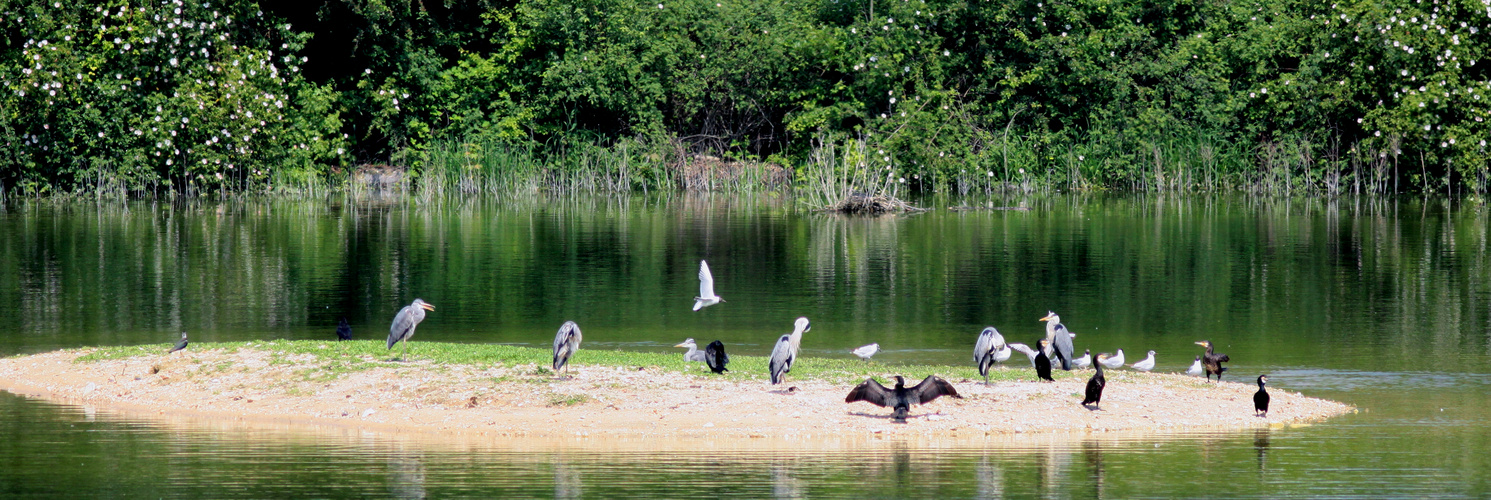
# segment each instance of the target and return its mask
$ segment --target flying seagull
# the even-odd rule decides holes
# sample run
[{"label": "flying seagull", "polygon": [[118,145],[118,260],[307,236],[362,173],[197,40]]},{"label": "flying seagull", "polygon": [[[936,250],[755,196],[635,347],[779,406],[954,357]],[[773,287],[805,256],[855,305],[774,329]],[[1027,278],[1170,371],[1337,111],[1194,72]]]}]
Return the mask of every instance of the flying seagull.
[{"label": "flying seagull", "polygon": [[698,276],[700,283],[700,294],[696,299],[692,310],[697,311],[705,307],[724,302],[724,299],[716,295],[714,289],[714,280],[706,261],[701,260]]}]

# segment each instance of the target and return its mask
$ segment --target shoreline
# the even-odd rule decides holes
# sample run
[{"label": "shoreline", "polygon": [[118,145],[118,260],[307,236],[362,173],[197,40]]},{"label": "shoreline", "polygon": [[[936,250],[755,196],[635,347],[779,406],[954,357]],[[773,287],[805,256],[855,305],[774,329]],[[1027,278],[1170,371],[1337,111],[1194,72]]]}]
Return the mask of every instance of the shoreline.
[{"label": "shoreline", "polygon": [[324,375],[313,357],[253,348],[188,350],[173,356],[155,356],[80,362],[75,360],[96,350],[84,348],[0,359],[0,389],[25,396],[126,414],[176,420],[226,422],[273,427],[309,426],[330,429],[435,435],[440,439],[478,440],[488,437],[543,441],[578,439],[630,441],[741,439],[762,442],[830,439],[863,442],[890,438],[935,441],[949,439],[1032,440],[1038,434],[1155,433],[1160,434],[1271,428],[1309,424],[1354,411],[1351,406],[1271,387],[1272,405],[1268,418],[1253,417],[1251,397],[1257,386],[1233,382],[1210,383],[1185,375],[1109,371],[1102,411],[1091,411],[1079,405],[1087,374],[1051,382],[997,382],[991,385],[949,377],[964,399],[944,398],[913,408],[906,424],[890,422],[890,410],[865,403],[846,404],[842,400],[854,384],[798,379],[777,387],[764,383],[764,373],[747,381],[725,380],[695,366],[687,373],[655,367],[625,367],[575,363],[572,377],[557,380],[531,364],[494,365],[439,364],[423,361]]}]

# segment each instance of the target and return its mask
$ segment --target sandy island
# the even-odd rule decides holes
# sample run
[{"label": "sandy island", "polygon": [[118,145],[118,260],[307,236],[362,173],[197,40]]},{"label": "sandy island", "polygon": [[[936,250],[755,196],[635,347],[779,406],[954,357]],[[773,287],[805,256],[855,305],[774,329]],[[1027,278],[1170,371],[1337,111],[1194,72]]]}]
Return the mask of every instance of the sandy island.
[{"label": "sandy island", "polygon": [[1087,376],[1050,383],[1000,382],[987,387],[980,381],[952,380],[964,399],[944,398],[913,408],[908,424],[890,422],[890,410],[865,403],[846,404],[843,399],[853,384],[792,380],[784,386],[770,386],[761,379],[743,383],[718,379],[698,365],[692,373],[578,364],[566,380],[537,374],[535,365],[500,366],[442,365],[422,361],[339,374],[330,380],[317,380],[311,355],[302,362],[262,349],[194,349],[169,356],[77,363],[75,359],[93,350],[75,349],[0,360],[0,389],[27,396],[118,411],[179,417],[337,426],[378,431],[407,431],[541,438],[644,438],[648,436],[730,438],[866,437],[959,435],[966,436],[1048,432],[1172,432],[1253,428],[1310,423],[1353,411],[1348,405],[1270,387],[1272,410],[1266,418],[1254,417],[1251,400],[1257,386],[1233,382],[1217,384],[1182,375],[1110,370],[1101,412],[1079,406]]}]

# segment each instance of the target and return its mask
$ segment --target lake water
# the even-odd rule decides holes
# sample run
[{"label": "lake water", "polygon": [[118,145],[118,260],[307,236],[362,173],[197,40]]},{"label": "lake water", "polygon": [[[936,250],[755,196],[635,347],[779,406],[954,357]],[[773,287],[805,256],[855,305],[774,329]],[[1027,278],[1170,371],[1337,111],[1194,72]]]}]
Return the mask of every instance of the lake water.
[{"label": "lake water", "polygon": [[[1022,206],[1030,210],[936,211],[907,217],[843,217],[804,212],[782,197],[511,198],[431,202],[336,195],[327,199],[117,204],[14,202],[0,214],[0,354],[11,355],[98,344],[165,344],[187,329],[195,341],[329,338],[343,316],[361,338],[384,338],[394,312],[417,297],[436,304],[410,348],[422,341],[548,344],[559,323],[572,318],[584,328],[587,348],[666,351],[686,337],[724,340],[736,352],[763,355],[798,315],[813,319],[802,355],[848,357],[852,347],[878,341],[881,362],[964,363],[978,330],[992,323],[1012,341],[1032,342],[1044,333],[1039,318],[1055,310],[1076,334],[1077,349],[1124,350],[1131,361],[1155,349],[1160,371],[1183,371],[1208,338],[1233,358],[1227,379],[1245,381],[1268,372],[1271,386],[1356,404],[1362,411],[1308,427],[1169,435],[1120,435],[1065,439],[1029,435],[998,446],[908,442],[869,446],[796,443],[749,447],[711,442],[623,447],[582,440],[554,447],[454,442],[334,429],[243,429],[114,413],[0,394],[0,496],[251,497],[949,497],[1141,498],[1146,497],[1487,497],[1491,489],[1491,247],[1491,211],[1484,205],[1421,199],[1267,199],[1239,197],[1069,196],[998,199],[921,199],[924,205]],[[708,259],[726,303],[692,312],[700,258]]]}]

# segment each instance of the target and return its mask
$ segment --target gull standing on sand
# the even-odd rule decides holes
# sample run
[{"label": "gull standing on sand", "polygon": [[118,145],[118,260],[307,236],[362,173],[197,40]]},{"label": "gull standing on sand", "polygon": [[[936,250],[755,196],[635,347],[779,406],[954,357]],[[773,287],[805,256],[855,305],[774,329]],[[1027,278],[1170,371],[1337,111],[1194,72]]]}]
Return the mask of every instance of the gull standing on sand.
[{"label": "gull standing on sand", "polygon": [[688,351],[684,355],[684,362],[700,362],[702,363],[706,361],[706,353],[698,349],[694,339],[688,338],[682,343],[676,345],[673,347],[688,348]]},{"label": "gull standing on sand", "polygon": [[1200,356],[1196,356],[1193,363],[1186,372],[1187,375],[1194,376],[1201,376],[1203,373],[1203,369]]},{"label": "gull standing on sand", "polygon": [[413,335],[418,324],[424,319],[426,310],[434,310],[435,306],[417,298],[410,305],[406,306],[399,311],[393,321],[390,328],[390,334],[387,340],[387,348],[391,349],[396,343],[403,342],[400,360],[407,360],[407,342]]},{"label": "gull standing on sand", "polygon": [[785,375],[789,373],[796,358],[803,333],[810,330],[810,323],[807,317],[800,317],[795,320],[794,329],[792,333],[780,336],[770,356],[768,365],[771,384],[778,384],[785,380]]},{"label": "gull standing on sand", "polygon": [[706,261],[701,260],[698,276],[700,283],[700,294],[696,299],[692,310],[697,311],[705,307],[724,302],[722,298],[716,295],[714,289],[714,280]]},{"label": "gull standing on sand", "polygon": [[877,342],[857,348],[851,351],[853,354],[866,361],[870,360],[872,356],[876,354],[880,349]]},{"label": "gull standing on sand", "polygon": [[582,339],[582,333],[575,321],[566,321],[559,329],[556,334],[553,346],[553,356],[552,367],[556,373],[567,366],[569,359],[579,350]]},{"label": "gull standing on sand", "polygon": [[1146,359],[1132,364],[1130,368],[1143,372],[1149,372],[1155,367],[1155,351],[1150,350]]},{"label": "gull standing on sand", "polygon": [[973,357],[980,375],[984,377],[988,386],[989,370],[992,364],[998,361],[999,353],[1003,353],[1004,359],[1008,359],[1011,350],[1006,344],[1002,335],[993,326],[988,326],[981,331],[974,348]]},{"label": "gull standing on sand", "polygon": [[1116,353],[1105,359],[1100,361],[1106,368],[1115,369],[1122,367],[1125,362],[1124,354],[1122,349],[1118,349]]},{"label": "gull standing on sand", "polygon": [[1039,320],[1046,322],[1047,335],[1046,339],[1055,352],[1056,358],[1060,361],[1059,365],[1065,372],[1072,369],[1071,362],[1074,352],[1072,341],[1073,336],[1061,322],[1059,316],[1050,310],[1047,315]]},{"label": "gull standing on sand", "polygon": [[1084,356],[1074,359],[1072,365],[1074,369],[1088,368],[1092,366],[1092,358],[1089,350],[1084,350]]}]

